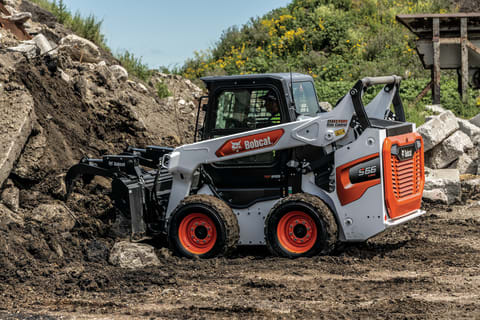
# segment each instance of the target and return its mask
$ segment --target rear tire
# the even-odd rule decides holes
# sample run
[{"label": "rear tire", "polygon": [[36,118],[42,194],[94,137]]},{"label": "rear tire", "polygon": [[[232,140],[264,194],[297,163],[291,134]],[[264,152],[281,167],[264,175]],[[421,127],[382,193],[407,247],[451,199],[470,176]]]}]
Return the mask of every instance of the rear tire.
[{"label": "rear tire", "polygon": [[272,254],[289,258],[308,257],[320,254],[325,255],[331,253],[335,248],[338,236],[336,221],[331,211],[320,198],[309,194],[299,193],[290,196],[282,200],[273,207],[267,217],[265,225],[265,233],[267,246]]},{"label": "rear tire", "polygon": [[222,255],[227,255],[235,249],[238,243],[239,237],[239,228],[237,218],[229,206],[223,201],[215,197],[208,195],[192,195],[184,199],[177,207],[172,214],[169,220],[168,235],[169,246],[176,255],[191,258],[210,258]]}]

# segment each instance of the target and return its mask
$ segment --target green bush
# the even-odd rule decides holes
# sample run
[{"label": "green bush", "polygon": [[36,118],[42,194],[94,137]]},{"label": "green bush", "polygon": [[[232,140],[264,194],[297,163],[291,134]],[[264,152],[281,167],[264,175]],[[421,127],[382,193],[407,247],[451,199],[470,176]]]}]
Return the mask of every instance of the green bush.
[{"label": "green bush", "polygon": [[144,81],[148,81],[152,75],[152,71],[148,69],[148,65],[144,64],[141,58],[136,57],[128,51],[124,51],[124,52],[116,54],[115,58],[119,60],[122,66],[127,70],[129,74],[133,75],[140,79]]},{"label": "green bush", "polygon": [[161,81],[157,83],[155,87],[156,87],[158,97],[161,99],[171,96],[171,92],[169,90],[167,86],[164,82]]}]

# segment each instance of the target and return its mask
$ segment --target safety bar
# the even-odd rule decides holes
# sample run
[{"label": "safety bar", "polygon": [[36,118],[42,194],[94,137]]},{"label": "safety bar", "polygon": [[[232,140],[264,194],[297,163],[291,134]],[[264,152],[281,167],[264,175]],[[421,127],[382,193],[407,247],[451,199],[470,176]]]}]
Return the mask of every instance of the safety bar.
[{"label": "safety bar", "polygon": [[367,87],[375,85],[383,84],[387,85],[388,84],[400,84],[402,77],[394,75],[390,76],[372,77],[366,77],[360,80],[362,82],[364,87]]},{"label": "safety bar", "polygon": [[367,77],[362,79],[358,81],[350,91],[350,93],[354,107],[355,112],[358,118],[358,120],[362,128],[365,129],[371,126],[371,124],[362,101],[362,93],[366,88],[370,86],[382,84],[386,85],[385,90],[390,90],[394,87],[396,87],[396,91],[393,99],[394,109],[399,121],[406,122],[403,106],[399,94],[399,90],[400,84],[402,77],[394,75],[390,76],[374,77]]}]

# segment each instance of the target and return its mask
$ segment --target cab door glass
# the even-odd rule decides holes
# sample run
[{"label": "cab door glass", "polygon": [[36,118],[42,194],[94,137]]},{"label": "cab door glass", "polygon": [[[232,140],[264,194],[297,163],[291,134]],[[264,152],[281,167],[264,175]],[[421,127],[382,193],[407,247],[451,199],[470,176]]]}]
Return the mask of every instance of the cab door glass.
[{"label": "cab door glass", "polygon": [[[271,90],[265,89],[256,90],[250,89],[242,90],[226,90],[220,93],[217,99],[215,120],[213,128],[216,136],[223,136],[221,129],[240,129],[239,132],[249,130],[265,127],[272,125],[279,124],[281,121],[279,102],[277,94]],[[272,95],[278,106],[276,109],[271,107]]]},{"label": "cab door glass", "polygon": [[293,92],[296,108],[296,113],[304,115],[315,116],[320,110],[318,102],[313,83],[308,81],[298,82],[293,83]]},{"label": "cab door glass", "polygon": [[[219,137],[237,132],[241,132],[280,124],[282,121],[278,96],[272,89],[244,89],[240,90],[224,90],[217,96],[216,103],[216,112],[213,116],[213,128],[211,134],[211,138]],[[229,160],[216,163],[221,166],[235,165],[270,164],[274,162],[276,158],[275,152],[267,152],[233,160]]]}]

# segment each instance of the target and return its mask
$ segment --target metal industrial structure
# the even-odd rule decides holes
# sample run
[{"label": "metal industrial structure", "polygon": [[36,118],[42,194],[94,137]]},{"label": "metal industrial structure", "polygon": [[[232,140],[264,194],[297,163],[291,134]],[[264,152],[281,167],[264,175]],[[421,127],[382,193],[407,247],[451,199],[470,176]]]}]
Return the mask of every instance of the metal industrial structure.
[{"label": "metal industrial structure", "polygon": [[432,89],[433,104],[440,104],[440,77],[441,69],[457,69],[459,77],[459,92],[462,96],[462,100],[465,104],[468,99],[467,90],[469,83],[469,79],[471,79],[471,84],[476,88],[480,88],[480,13],[458,13],[454,14],[425,14],[397,15],[396,19],[405,26],[418,37],[417,44],[417,52],[425,69],[432,69],[432,80],[422,92],[420,98]]}]

